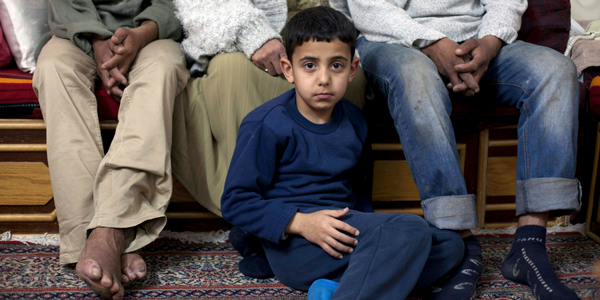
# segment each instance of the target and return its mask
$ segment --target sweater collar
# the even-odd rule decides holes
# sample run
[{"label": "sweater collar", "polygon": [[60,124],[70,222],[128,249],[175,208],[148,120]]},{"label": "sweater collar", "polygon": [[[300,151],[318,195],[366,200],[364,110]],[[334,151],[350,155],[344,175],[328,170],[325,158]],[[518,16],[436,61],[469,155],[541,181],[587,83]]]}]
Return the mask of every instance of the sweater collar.
[{"label": "sweater collar", "polygon": [[341,101],[338,102],[334,107],[332,118],[329,122],[322,124],[316,124],[310,121],[303,116],[299,111],[296,106],[296,93],[295,89],[291,89],[291,90],[287,92],[287,100],[285,104],[285,107],[289,114],[292,119],[299,125],[305,129],[314,133],[319,134],[328,134],[334,131],[338,128],[342,121],[343,117],[343,111]]}]

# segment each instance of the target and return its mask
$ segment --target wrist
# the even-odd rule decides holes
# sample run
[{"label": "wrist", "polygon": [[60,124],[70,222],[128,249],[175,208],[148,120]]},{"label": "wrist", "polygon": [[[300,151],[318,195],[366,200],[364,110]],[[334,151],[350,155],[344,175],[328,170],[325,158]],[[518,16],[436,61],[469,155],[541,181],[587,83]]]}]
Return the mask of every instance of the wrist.
[{"label": "wrist", "polygon": [[138,27],[131,29],[131,31],[136,37],[139,41],[142,48],[154,40],[158,39],[158,26],[156,22],[150,20],[146,20]]},{"label": "wrist", "polygon": [[496,37],[491,35],[484,36],[481,40],[485,41],[491,48],[491,49],[495,55],[498,51],[499,51],[503,44],[503,41]]},{"label": "wrist", "polygon": [[297,212],[296,212],[286,227],[284,231],[285,233],[292,234],[301,235],[303,226],[302,223],[304,219],[305,215],[305,214]]}]

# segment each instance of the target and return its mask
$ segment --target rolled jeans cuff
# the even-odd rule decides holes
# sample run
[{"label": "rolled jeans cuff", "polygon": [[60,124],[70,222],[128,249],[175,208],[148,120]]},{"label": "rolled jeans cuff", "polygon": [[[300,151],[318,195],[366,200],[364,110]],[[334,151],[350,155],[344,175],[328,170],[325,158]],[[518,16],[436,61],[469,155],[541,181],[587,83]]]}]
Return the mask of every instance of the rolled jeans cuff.
[{"label": "rolled jeans cuff", "polygon": [[476,204],[476,199],[474,195],[459,195],[457,196],[443,196],[427,199],[421,202],[421,203],[426,221],[433,226],[439,229],[460,230],[472,229],[478,227],[478,222]]},{"label": "rolled jeans cuff", "polygon": [[533,178],[516,182],[516,215],[519,216],[527,213],[550,212],[556,212],[552,216],[568,214],[575,211],[579,211],[581,204],[581,185],[577,179],[554,178]]}]

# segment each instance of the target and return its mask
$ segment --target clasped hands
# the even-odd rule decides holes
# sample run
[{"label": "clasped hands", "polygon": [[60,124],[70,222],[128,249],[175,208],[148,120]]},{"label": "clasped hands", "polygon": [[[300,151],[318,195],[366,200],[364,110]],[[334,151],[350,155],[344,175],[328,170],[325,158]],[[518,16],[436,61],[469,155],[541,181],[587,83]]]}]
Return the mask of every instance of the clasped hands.
[{"label": "clasped hands", "polygon": [[124,28],[117,29],[111,38],[104,40],[97,38],[92,38],[92,45],[94,52],[94,56],[97,66],[98,74],[106,90],[115,100],[119,101],[123,94],[122,86],[126,86],[128,83],[127,74],[139,51],[149,43],[157,38],[158,34],[158,25],[153,21],[144,21],[141,26],[132,29]]},{"label": "clasped hands", "polygon": [[490,35],[480,39],[469,39],[460,45],[448,38],[444,38],[420,50],[433,61],[437,68],[440,74],[448,80],[446,87],[453,92],[460,93],[464,96],[473,96],[480,91],[479,82],[484,75],[488,68],[490,61],[496,56],[502,45],[502,40]]}]

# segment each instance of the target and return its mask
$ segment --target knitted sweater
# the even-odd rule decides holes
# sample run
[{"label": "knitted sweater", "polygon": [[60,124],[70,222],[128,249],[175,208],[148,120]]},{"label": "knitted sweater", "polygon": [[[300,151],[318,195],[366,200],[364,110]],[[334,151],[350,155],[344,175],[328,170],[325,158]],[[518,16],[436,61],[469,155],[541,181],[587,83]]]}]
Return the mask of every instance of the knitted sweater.
[{"label": "knitted sweater", "polygon": [[281,39],[280,33],[285,25],[287,14],[287,0],[174,0],[177,18],[181,21],[186,36],[181,45],[183,52],[199,63],[200,71],[205,71],[209,58],[215,55],[239,51],[244,53],[249,58],[270,39]]},{"label": "knitted sweater", "polygon": [[330,0],[331,6],[341,11],[353,20],[356,27],[367,40],[375,42],[393,43],[411,47],[423,48],[442,38],[447,37],[457,42],[465,41],[470,38],[481,38],[491,34],[508,44],[515,40],[521,24],[521,17],[527,7],[527,0],[442,0]]},{"label": "knitted sweater", "polygon": [[228,173],[221,202],[222,215],[227,221],[247,232],[275,243],[279,243],[285,228],[297,212],[307,213],[325,209],[342,209],[346,207],[360,211],[373,211],[369,192],[360,187],[366,185],[365,156],[368,151],[367,134],[367,125],[360,110],[347,100],[343,99],[335,105],[332,119],[324,124],[314,124],[303,117],[296,107],[296,91],[293,89],[260,106],[245,117],[240,127],[236,146]]}]

